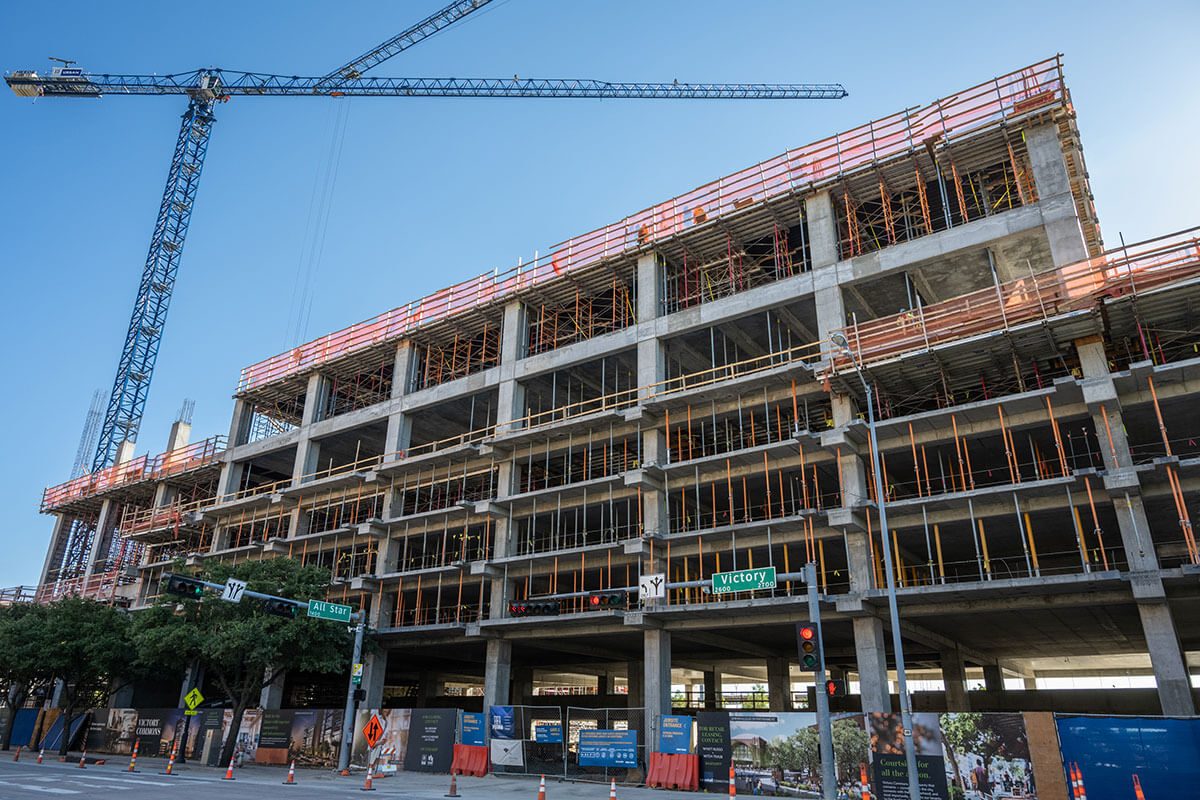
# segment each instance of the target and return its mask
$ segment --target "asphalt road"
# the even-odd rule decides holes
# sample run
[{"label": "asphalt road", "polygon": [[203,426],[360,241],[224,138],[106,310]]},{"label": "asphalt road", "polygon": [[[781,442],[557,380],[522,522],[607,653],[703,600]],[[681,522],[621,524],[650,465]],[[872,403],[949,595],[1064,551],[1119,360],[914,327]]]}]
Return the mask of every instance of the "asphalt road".
[{"label": "asphalt road", "polygon": [[[360,771],[345,779],[327,771],[297,770],[295,786],[282,785],[287,770],[257,766],[234,769],[234,781],[223,781],[224,770],[191,766],[177,767],[173,776],[164,776],[165,760],[138,759],[138,773],[127,773],[128,758],[120,757],[102,765],[90,764],[82,770],[77,767],[78,755],[66,764],[47,756],[42,765],[34,764],[35,753],[26,753],[14,764],[11,753],[0,753],[0,800],[89,800],[93,798],[119,798],[123,800],[297,800],[336,798],[395,798],[403,800],[441,800],[449,789],[449,776],[420,773],[399,773],[393,777],[374,780],[374,793],[363,793],[364,776]],[[457,790],[464,800],[537,800],[538,778],[489,776],[482,778],[458,777]],[[552,777],[547,779],[547,800],[608,800],[609,785],[561,782]],[[618,800],[696,800],[696,793],[617,786]]]}]

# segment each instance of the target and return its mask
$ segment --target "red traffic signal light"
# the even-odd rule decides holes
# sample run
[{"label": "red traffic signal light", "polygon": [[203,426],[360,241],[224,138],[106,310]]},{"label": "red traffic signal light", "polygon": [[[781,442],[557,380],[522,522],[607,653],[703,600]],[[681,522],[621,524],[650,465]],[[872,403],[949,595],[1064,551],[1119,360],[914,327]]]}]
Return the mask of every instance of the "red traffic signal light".
[{"label": "red traffic signal light", "polygon": [[619,591],[609,591],[607,592],[601,592],[589,595],[588,600],[588,605],[591,610],[610,610],[627,607],[627,596],[625,592]]},{"label": "red traffic signal light", "polygon": [[531,602],[526,601],[510,603],[508,607],[509,615],[513,617],[538,616],[557,616],[559,613],[559,605],[557,600],[547,600],[549,601]]},{"label": "red traffic signal light", "polygon": [[797,627],[797,632],[799,643],[799,655],[801,668],[810,671],[816,671],[821,663],[817,649],[817,642],[816,627],[800,623]]}]

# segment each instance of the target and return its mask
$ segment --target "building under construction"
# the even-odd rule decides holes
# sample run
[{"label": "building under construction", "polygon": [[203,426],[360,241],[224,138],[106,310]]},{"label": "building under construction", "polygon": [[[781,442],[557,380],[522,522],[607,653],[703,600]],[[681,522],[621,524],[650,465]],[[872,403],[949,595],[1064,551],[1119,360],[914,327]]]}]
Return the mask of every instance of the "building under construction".
[{"label": "building under construction", "polygon": [[[890,709],[885,550],[892,555],[906,657],[922,709],[1086,710],[1046,681],[1056,676],[1152,675],[1156,691],[1087,695],[1087,710],[1194,713],[1187,652],[1200,650],[1200,555],[1189,519],[1200,461],[1196,379],[1200,374],[1200,243],[1194,230],[1108,251],[1103,248],[1074,114],[1059,59],[1052,59],[770,159],[573,239],[507,272],[487,273],[244,369],[228,434],[190,445],[180,425],[163,456],[134,459],[46,490],[41,507],[57,521],[36,597],[77,592],[138,607],[152,602],[171,563],[292,557],[330,570],[329,600],[364,608],[383,648],[366,666],[367,705],[532,703],[545,694],[576,691],[645,710],[650,721],[674,707],[735,707],[746,701],[721,685],[760,685],[773,711],[805,706],[812,677],[798,668],[794,623],[808,618],[804,565],[816,563],[827,660],[867,711]],[[712,574],[774,566],[774,589],[713,594]],[[320,683],[291,675],[266,702],[298,706],[319,695]],[[873,389],[883,497],[875,497],[862,377]],[[661,572],[668,580],[661,600],[638,596],[639,576]],[[886,502],[889,529],[881,536],[878,505]]]}]

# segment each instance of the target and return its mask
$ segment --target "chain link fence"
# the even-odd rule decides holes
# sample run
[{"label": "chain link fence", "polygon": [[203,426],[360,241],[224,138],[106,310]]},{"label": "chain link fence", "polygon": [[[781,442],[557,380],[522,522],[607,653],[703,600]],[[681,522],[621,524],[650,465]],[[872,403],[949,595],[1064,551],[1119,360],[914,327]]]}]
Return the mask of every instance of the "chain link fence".
[{"label": "chain link fence", "polygon": [[[593,708],[567,707],[567,726],[564,733],[562,773],[565,777],[575,780],[608,783],[612,778],[624,783],[629,779],[631,770],[644,775],[648,760],[647,733],[644,708]],[[637,730],[637,767],[619,767],[579,766],[579,752],[580,730]]]}]

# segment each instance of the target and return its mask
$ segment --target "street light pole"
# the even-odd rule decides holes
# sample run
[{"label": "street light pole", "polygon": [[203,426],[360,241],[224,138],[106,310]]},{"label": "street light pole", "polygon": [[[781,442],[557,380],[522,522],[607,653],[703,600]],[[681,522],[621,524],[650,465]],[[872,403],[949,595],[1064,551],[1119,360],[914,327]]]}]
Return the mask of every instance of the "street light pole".
[{"label": "street light pole", "polygon": [[886,505],[881,476],[880,455],[877,439],[872,389],[866,380],[844,334],[835,331],[829,339],[846,352],[865,391],[868,413],[868,425],[872,460],[875,494],[880,524],[885,572],[887,576],[887,591],[902,721],[910,800],[921,800],[920,795],[912,721],[911,700],[908,693],[896,594],[895,581],[886,512]]}]

